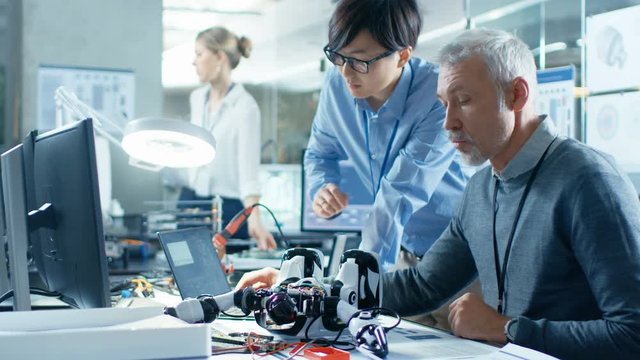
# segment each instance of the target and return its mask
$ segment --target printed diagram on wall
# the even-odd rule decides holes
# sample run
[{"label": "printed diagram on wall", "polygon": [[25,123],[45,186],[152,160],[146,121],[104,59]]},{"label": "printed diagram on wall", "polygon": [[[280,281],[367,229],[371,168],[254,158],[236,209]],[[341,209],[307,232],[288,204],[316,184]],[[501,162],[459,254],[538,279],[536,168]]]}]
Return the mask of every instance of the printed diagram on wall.
[{"label": "printed diagram on wall", "polygon": [[588,17],[586,24],[587,37],[586,80],[590,92],[598,92],[622,89],[640,86],[640,72],[638,68],[640,61],[640,43],[638,39],[640,35],[640,6],[631,7]]},{"label": "printed diagram on wall", "polygon": [[[52,130],[55,126],[55,119],[56,107],[54,99],[55,90],[60,86],[64,86],[68,90],[76,94],[78,99],[90,106],[123,129],[129,120],[134,119],[135,77],[134,71],[128,70],[74,67],[41,65],[38,70],[38,130]],[[115,131],[106,124],[102,124],[105,130],[111,132]]]},{"label": "printed diagram on wall", "polygon": [[594,96],[587,98],[587,112],[586,143],[615,157],[617,162],[628,172],[640,172],[640,143],[637,139],[640,132],[640,92],[628,92],[628,93]]},{"label": "printed diagram on wall", "polygon": [[575,101],[574,97],[575,77],[575,68],[571,66],[560,67],[541,70],[537,71],[538,90],[538,94],[535,105],[538,114],[547,114],[554,122],[560,136],[575,137]]}]

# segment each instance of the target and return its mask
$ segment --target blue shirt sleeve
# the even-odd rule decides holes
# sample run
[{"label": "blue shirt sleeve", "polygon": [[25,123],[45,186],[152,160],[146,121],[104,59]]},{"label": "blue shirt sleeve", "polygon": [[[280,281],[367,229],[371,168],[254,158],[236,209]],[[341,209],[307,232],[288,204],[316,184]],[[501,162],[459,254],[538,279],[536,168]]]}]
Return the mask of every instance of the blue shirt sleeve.
[{"label": "blue shirt sleeve", "polygon": [[335,131],[329,118],[330,110],[333,103],[332,99],[335,90],[332,85],[331,76],[326,76],[320,96],[316,113],[313,122],[309,142],[304,157],[304,164],[307,181],[309,181],[310,197],[313,199],[316,193],[324,184],[329,183],[339,184],[340,180],[340,175],[338,163],[341,160],[345,160],[347,156],[339,140],[335,135]]}]

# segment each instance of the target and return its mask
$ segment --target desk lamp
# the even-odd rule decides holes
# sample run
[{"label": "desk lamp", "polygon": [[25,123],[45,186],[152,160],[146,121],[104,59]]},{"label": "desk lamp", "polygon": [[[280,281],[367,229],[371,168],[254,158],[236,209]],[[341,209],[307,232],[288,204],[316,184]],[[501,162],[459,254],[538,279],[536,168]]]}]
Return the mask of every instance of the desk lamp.
[{"label": "desk lamp", "polygon": [[[56,123],[58,127],[71,120],[75,121],[93,117],[96,132],[125,151],[130,156],[130,164],[150,170],[157,171],[164,167],[181,168],[202,166],[212,161],[215,155],[215,140],[212,134],[203,128],[185,121],[150,117],[133,120],[127,123],[124,129],[82,101],[73,93],[62,87],[58,87],[55,92],[56,110]],[[104,129],[104,123],[115,129],[117,133],[121,134],[121,140]]]}]

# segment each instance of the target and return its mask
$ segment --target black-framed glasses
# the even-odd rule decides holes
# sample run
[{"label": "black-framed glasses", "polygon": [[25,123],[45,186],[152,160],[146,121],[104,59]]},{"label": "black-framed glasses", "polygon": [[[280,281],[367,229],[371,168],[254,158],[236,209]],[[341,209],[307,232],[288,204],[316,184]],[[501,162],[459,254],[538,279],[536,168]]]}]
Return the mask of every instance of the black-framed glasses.
[{"label": "black-framed glasses", "polygon": [[369,60],[363,60],[351,57],[345,56],[335,51],[330,49],[328,45],[323,48],[323,50],[326,56],[330,62],[337,66],[342,66],[346,63],[348,63],[354,71],[365,74],[368,73],[370,65],[379,60],[389,56],[395,52],[395,50],[388,50],[381,54]]}]

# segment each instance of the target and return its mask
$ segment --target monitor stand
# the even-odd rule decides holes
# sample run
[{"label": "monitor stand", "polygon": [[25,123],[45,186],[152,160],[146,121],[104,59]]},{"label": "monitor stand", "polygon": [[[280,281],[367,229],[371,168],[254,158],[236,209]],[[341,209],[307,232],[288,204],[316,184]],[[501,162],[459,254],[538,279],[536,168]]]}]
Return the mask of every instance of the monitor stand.
[{"label": "monitor stand", "polygon": [[7,254],[5,249],[6,239],[5,235],[0,234],[0,295],[5,293],[10,290],[9,281],[7,267]]}]

